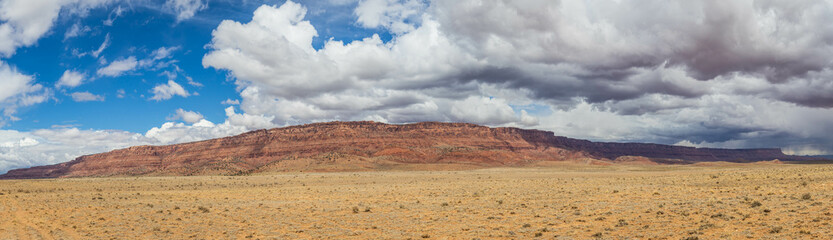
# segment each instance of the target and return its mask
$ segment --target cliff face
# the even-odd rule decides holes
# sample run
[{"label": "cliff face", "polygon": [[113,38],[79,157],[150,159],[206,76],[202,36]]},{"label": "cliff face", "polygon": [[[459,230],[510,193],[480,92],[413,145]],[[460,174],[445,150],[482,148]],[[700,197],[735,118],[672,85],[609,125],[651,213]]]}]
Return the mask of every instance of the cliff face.
[{"label": "cliff face", "polygon": [[778,159],[789,160],[793,156],[786,156],[777,149],[750,149],[746,150],[706,149],[650,144],[626,143],[600,143],[555,136],[552,132],[511,128],[491,128],[472,124],[427,122],[403,125],[395,125],[370,122],[330,122],[254,131],[235,136],[197,142],[163,146],[139,146],[80,157],[70,162],[10,171],[0,178],[38,178],[131,175],[174,175],[233,174],[266,171],[306,170],[327,171],[373,169],[398,164],[442,163],[484,166],[520,166],[542,161],[562,161],[593,158],[598,159],[616,159],[623,156],[640,156],[648,158],[664,158],[691,161],[732,161],[741,162]]}]

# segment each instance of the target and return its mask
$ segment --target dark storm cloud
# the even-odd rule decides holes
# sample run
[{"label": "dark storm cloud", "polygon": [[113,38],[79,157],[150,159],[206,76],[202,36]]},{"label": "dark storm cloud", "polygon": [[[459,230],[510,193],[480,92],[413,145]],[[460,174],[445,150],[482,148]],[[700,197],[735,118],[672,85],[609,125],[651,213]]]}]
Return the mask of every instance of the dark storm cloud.
[{"label": "dark storm cloud", "polygon": [[[443,25],[462,46],[475,49],[475,54],[487,59],[502,57],[514,60],[464,77],[490,83],[504,82],[507,87],[532,89],[538,98],[562,100],[580,96],[592,102],[633,99],[649,93],[660,93],[677,96],[698,97],[706,93],[700,90],[691,91],[684,86],[662,81],[649,81],[627,87],[619,83],[634,76],[636,69],[652,69],[663,67],[684,69],[686,77],[704,81],[738,73],[761,77],[775,84],[789,84],[790,79],[803,78],[810,74],[832,68],[833,62],[833,16],[830,4],[821,1],[625,1],[614,3],[603,1],[588,1],[580,3],[569,1],[489,1],[475,4],[469,1],[438,2],[434,4],[433,12]],[[544,75],[519,66],[523,65],[572,66],[585,72],[549,72]],[[813,107],[828,107],[828,100],[806,99],[802,96],[778,95],[779,99]],[[502,48],[492,47],[498,43]]]},{"label": "dark storm cloud", "polygon": [[[375,36],[352,42],[330,41],[318,50],[309,45],[320,26],[312,26],[302,18],[307,9],[293,3],[259,9],[250,22],[225,22],[214,31],[209,53],[203,59],[204,66],[230,71],[243,91],[241,109],[252,115],[272,116],[275,124],[333,120],[373,120],[393,122],[434,121],[464,121],[492,125],[530,126],[598,140],[649,141],[667,143],[686,142],[693,145],[738,147],[767,145],[787,147],[807,142],[778,139],[825,139],[830,143],[833,139],[808,126],[832,129],[833,68],[833,4],[825,1],[708,0],[570,1],[459,0],[430,2],[427,8],[408,9],[396,1],[374,6],[377,11],[356,11],[358,19],[385,19],[370,25],[395,32],[388,43]],[[529,115],[521,106],[533,104],[549,108],[547,114]],[[415,17],[412,11],[423,11],[418,25],[395,16]]]}]

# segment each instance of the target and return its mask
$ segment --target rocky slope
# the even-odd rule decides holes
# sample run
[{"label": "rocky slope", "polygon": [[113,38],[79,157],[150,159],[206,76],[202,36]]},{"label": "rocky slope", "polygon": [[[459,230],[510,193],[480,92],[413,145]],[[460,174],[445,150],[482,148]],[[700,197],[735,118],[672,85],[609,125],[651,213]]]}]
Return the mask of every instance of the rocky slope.
[{"label": "rocky slope", "polygon": [[710,149],[638,143],[601,143],[556,136],[551,132],[513,128],[491,128],[472,124],[427,122],[402,125],[395,125],[371,122],[329,122],[254,131],[235,136],[197,142],[163,146],[138,146],[97,154],[82,156],[72,161],[60,164],[12,170],[0,178],[43,178],[96,176],[241,174],[266,171],[334,171],[384,169],[402,165],[431,163],[482,167],[497,166],[522,166],[544,161],[575,161],[609,163],[623,162],[684,163],[707,161],[747,162],[778,159],[785,160],[801,160],[801,157],[784,155],[779,149]]}]

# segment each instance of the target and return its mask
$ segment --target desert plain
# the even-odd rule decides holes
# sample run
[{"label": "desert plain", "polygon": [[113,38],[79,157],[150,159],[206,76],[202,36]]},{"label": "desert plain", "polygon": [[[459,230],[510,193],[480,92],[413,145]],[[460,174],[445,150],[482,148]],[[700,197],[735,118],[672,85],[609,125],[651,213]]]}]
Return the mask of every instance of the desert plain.
[{"label": "desert plain", "polygon": [[635,165],[594,166],[571,164],[542,165],[538,167],[407,171],[395,169],[385,171],[318,173],[263,173],[248,176],[124,177],[0,181],[0,239],[833,239],[833,165],[763,164],[727,164],[714,164],[657,166]]}]

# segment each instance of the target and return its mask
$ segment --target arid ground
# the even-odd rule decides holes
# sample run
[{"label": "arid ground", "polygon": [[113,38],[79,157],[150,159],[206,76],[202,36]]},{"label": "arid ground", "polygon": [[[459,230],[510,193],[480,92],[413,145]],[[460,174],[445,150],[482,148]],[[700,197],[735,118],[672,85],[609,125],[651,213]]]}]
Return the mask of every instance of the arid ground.
[{"label": "arid ground", "polygon": [[252,176],[86,178],[47,180],[0,180],[0,239],[235,239],[239,238],[268,239],[350,238],[359,239],[531,239],[829,239],[833,238],[833,165],[743,164],[720,164],[704,166],[586,166],[556,165],[537,168],[510,168],[455,171],[399,171],[340,173],[276,173]]}]

